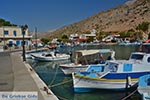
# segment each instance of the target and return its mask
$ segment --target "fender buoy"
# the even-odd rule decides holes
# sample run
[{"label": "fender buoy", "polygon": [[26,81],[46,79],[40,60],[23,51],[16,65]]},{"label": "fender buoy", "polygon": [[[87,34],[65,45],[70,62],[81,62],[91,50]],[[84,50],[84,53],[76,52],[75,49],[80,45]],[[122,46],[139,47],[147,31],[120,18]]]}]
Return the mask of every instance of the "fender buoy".
[{"label": "fender buoy", "polygon": [[150,43],[150,39],[145,41],[147,42],[145,43]]}]

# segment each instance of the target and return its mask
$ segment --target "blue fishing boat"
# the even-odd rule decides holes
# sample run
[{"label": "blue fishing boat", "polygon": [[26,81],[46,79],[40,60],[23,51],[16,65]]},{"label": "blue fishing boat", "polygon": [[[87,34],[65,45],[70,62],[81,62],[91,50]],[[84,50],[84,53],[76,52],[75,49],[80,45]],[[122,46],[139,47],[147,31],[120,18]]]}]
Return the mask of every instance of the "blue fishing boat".
[{"label": "blue fishing boat", "polygon": [[138,91],[142,96],[143,100],[150,100],[150,74],[146,75],[145,75],[139,78],[138,85]]},{"label": "blue fishing boat", "polygon": [[[100,89],[119,90],[124,90],[124,89],[132,87],[136,85],[138,81],[138,78],[144,75],[150,74],[150,54],[145,53],[141,52],[135,52],[131,53],[129,60],[118,60],[108,61],[106,64],[98,66],[98,67],[95,65],[89,66],[85,72],[81,72],[73,73],[72,75],[73,79],[74,91],[77,92],[89,92],[96,89]],[[128,85],[127,87],[127,83],[128,81]]]}]

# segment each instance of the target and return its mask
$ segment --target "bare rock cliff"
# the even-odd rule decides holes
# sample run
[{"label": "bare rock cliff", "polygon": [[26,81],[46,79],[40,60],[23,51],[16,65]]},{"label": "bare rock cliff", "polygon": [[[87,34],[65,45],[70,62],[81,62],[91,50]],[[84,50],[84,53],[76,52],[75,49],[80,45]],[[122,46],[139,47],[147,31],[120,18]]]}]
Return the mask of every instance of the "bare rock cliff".
[{"label": "bare rock cliff", "polygon": [[83,33],[89,31],[93,29],[96,29],[97,31],[114,32],[126,31],[132,29],[134,30],[137,26],[139,24],[145,21],[146,22],[150,22],[150,0],[130,0],[124,4],[119,6],[115,8],[110,9],[106,11],[101,12],[86,19],[76,23],[66,26],[56,30],[50,34],[53,35],[57,36],[61,34],[65,34],[67,35],[75,33]]}]

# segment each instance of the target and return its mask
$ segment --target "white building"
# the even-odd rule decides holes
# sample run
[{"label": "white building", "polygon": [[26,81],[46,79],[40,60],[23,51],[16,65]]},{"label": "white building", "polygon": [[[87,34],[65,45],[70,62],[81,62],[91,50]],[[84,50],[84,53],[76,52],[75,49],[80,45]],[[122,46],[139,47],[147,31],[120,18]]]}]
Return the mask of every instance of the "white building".
[{"label": "white building", "polygon": [[79,37],[79,35],[77,34],[71,34],[69,38],[71,40],[77,40]]},{"label": "white building", "polygon": [[102,39],[103,42],[111,42],[114,38],[114,36],[110,35]]},{"label": "white building", "polygon": [[23,35],[24,34],[25,47],[28,48],[29,46],[30,44],[31,46],[31,40],[32,36],[29,36],[28,31],[28,29],[27,29],[24,31],[23,32],[21,27],[13,26],[2,26],[4,27],[0,27],[0,45],[2,46],[9,47],[20,48],[22,47]]}]

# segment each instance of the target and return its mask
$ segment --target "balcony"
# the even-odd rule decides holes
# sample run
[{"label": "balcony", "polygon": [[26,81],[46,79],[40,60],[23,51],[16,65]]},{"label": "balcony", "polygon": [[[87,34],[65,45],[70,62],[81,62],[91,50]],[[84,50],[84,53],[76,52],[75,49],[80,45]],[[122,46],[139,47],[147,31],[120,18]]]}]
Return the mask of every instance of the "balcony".
[{"label": "balcony", "polygon": [[[3,38],[8,39],[22,39],[24,37],[22,36],[10,36],[6,35],[4,36],[0,36],[0,39],[5,39]],[[25,39],[31,39],[33,37],[31,36],[24,36]]]}]

